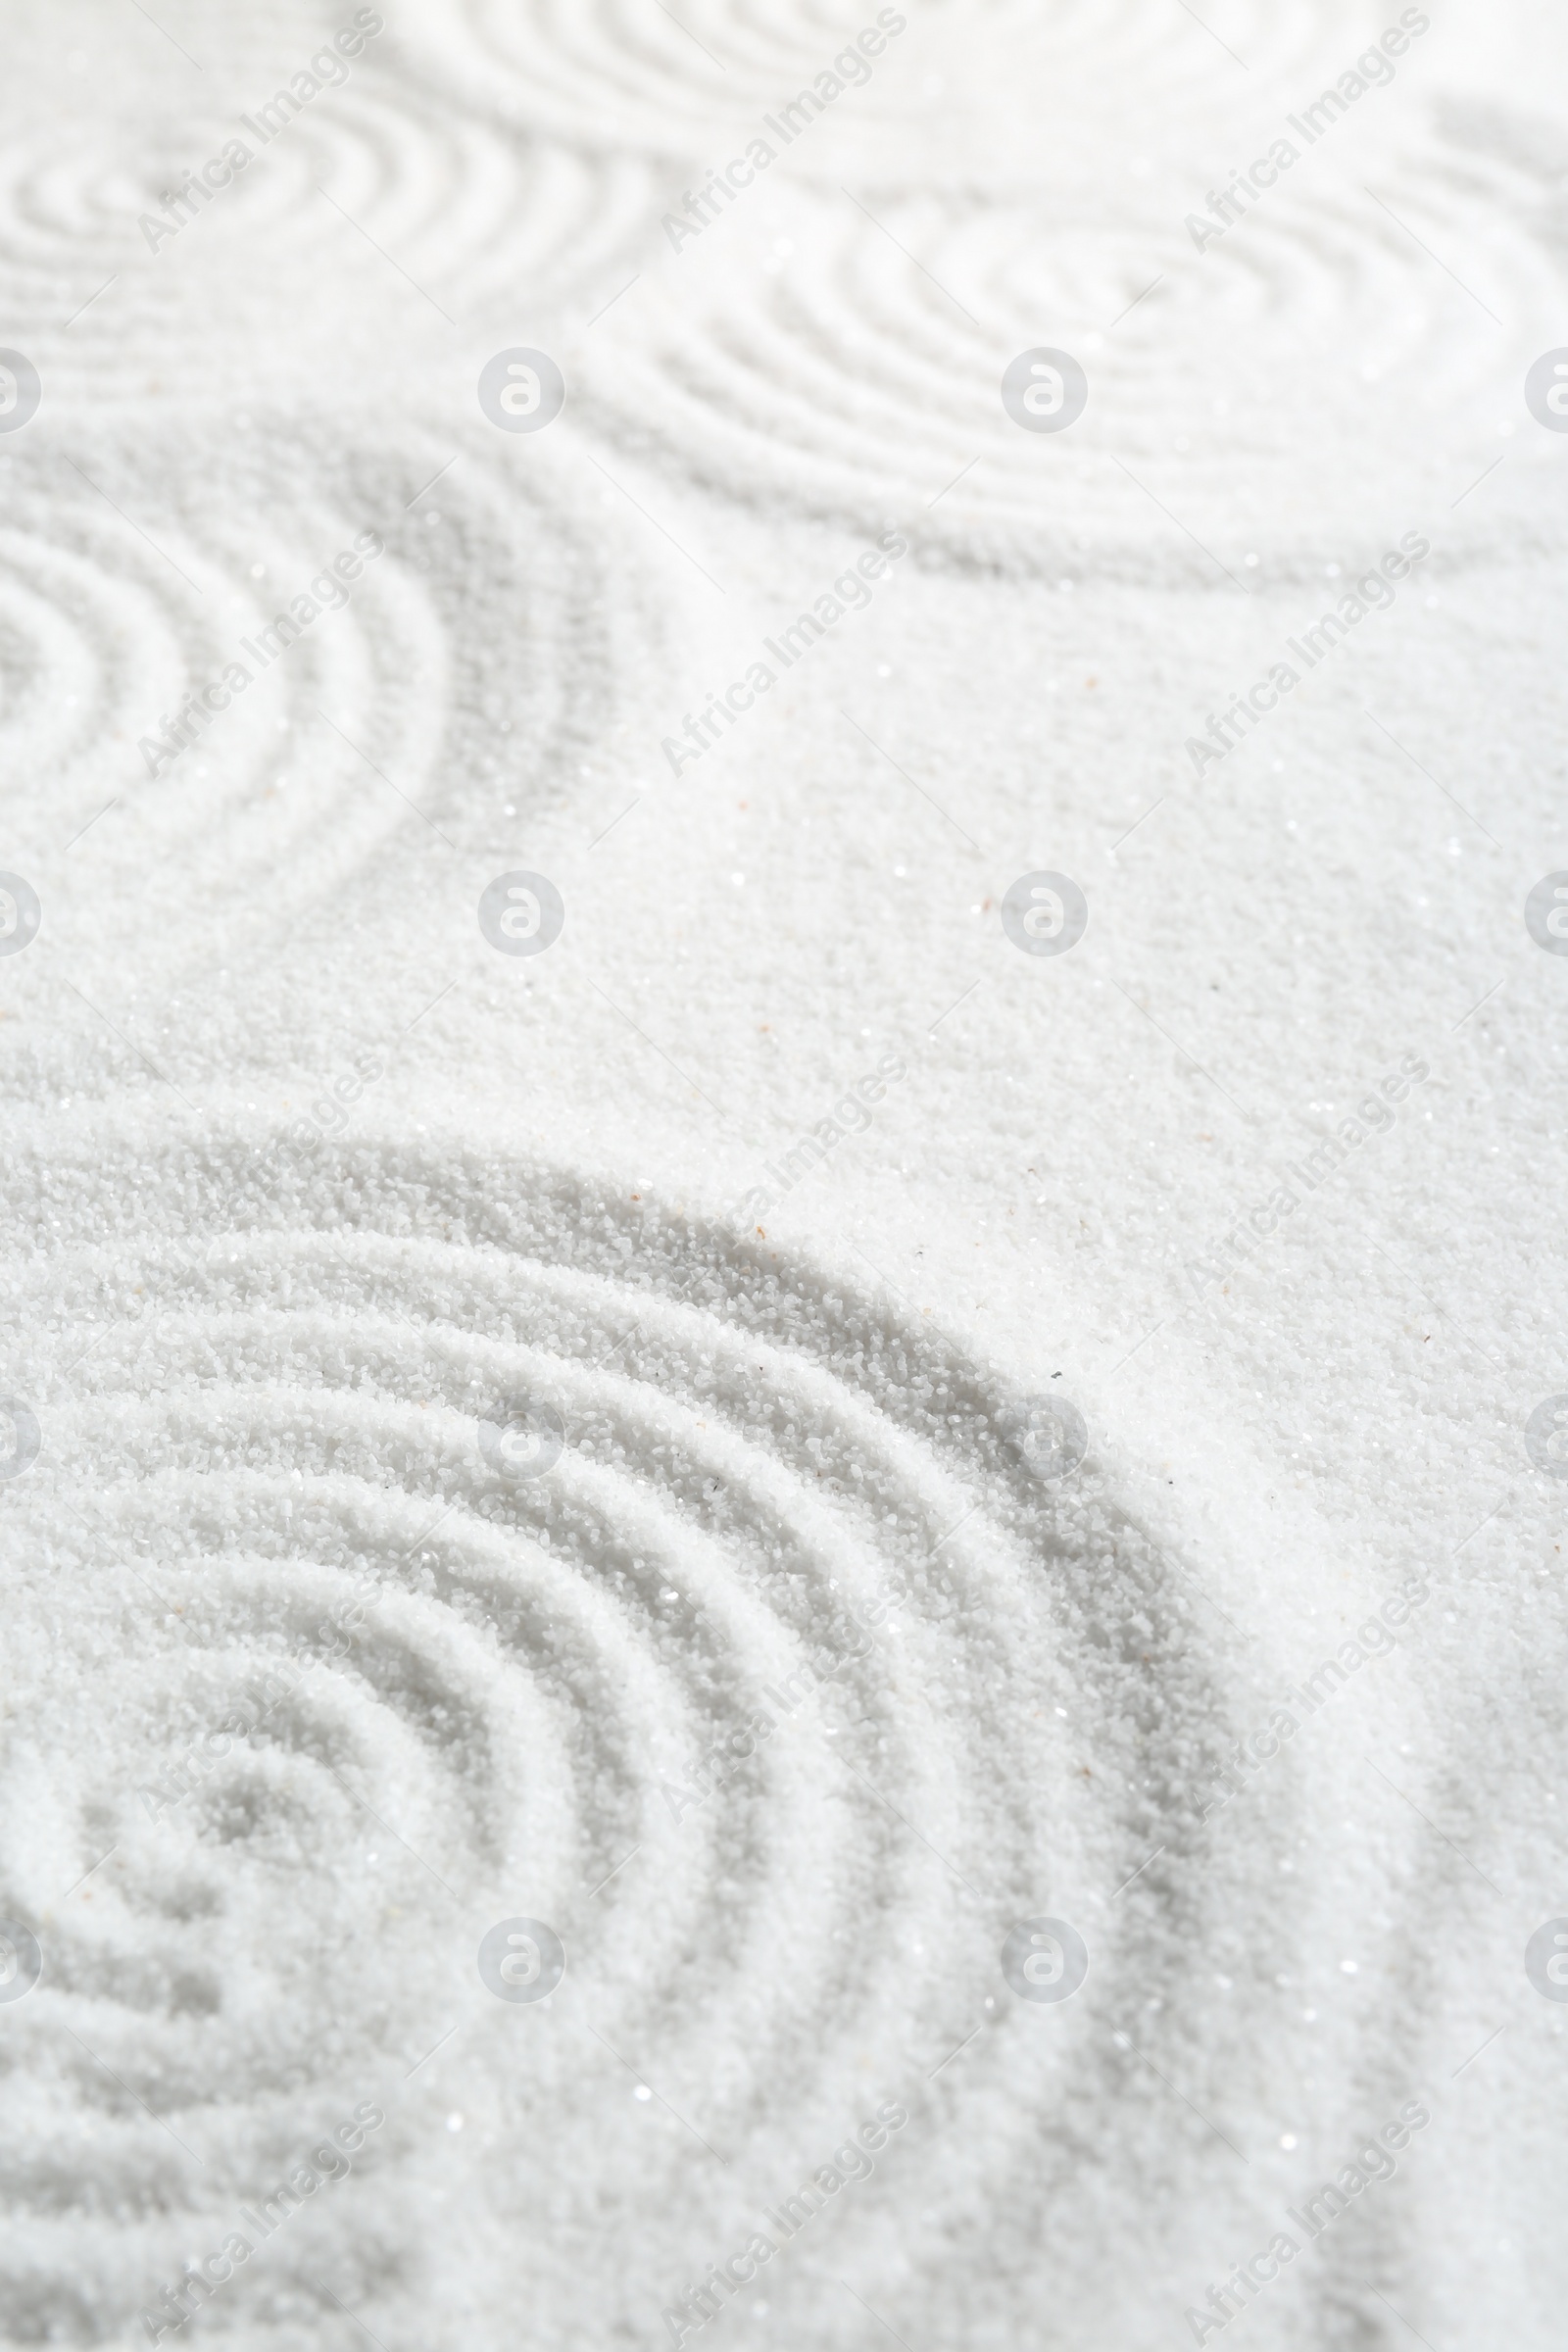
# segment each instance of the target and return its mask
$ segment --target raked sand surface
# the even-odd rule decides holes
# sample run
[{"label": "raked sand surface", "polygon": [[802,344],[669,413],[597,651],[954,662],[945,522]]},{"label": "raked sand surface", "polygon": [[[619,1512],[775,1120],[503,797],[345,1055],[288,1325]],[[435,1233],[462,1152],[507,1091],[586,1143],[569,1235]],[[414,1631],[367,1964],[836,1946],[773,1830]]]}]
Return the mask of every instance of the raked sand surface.
[{"label": "raked sand surface", "polygon": [[[1151,2352],[1196,2342],[1285,2352],[1554,2352],[1568,2288],[1564,1515],[1568,1374],[1563,1114],[1567,440],[1547,395],[1568,339],[1568,27],[1548,7],[1223,0],[387,0],[383,7],[9,0],[0,153],[0,1160],[4,1215],[0,1856],[0,2340],[8,2347],[220,2343],[241,2352]],[[1009,414],[1003,372],[1039,350],[1083,370],[1083,413],[1045,431],[1070,368]]]}]

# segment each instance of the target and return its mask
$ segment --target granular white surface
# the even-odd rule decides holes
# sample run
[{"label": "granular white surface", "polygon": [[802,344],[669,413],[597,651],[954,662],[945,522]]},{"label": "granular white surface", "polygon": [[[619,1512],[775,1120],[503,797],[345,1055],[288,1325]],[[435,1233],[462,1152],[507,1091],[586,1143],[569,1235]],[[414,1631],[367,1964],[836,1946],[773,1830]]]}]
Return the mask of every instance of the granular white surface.
[{"label": "granular white surface", "polygon": [[[1265,2352],[1548,2352],[1562,2341],[1565,2008],[1525,1946],[1567,1909],[1562,1458],[1525,1426],[1568,1383],[1560,1086],[1568,963],[1530,935],[1525,899],[1567,860],[1561,564],[1568,445],[1526,407],[1525,371],[1567,339],[1568,39],[1524,0],[1408,11],[1390,72],[1354,69],[1402,12],[1287,0],[905,0],[873,59],[692,235],[665,227],[870,25],[870,0],[405,0],[266,144],[242,127],[355,18],[349,7],[11,3],[0,170],[0,343],[38,368],[38,415],[0,440],[0,868],[37,893],[40,935],[0,964],[9,1468],[0,1488],[3,1623],[0,2342],[474,2352],[736,2344],[748,2352],[1142,2352],[1220,2337]],[[176,759],[141,750],[355,542],[383,549]],[[568,394],[546,431],[497,431],[474,396],[481,368],[514,347],[551,354]],[[1033,347],[1075,354],[1091,397],[1067,432],[1019,431],[997,386]],[[1075,879],[1090,922],[1068,955],[1020,955],[1000,916],[1008,886],[1040,870]],[[566,918],[548,953],[514,958],[480,933],[479,893],[514,870],[549,876]],[[1089,1959],[1070,1999],[1023,1998],[1001,1956],[1017,1922],[1068,1922]],[[547,1999],[496,1998],[478,1946],[509,1921],[545,1923],[566,1955]],[[879,544],[892,560],[789,666],[765,650]],[[697,758],[686,725],[760,662],[775,682]],[[1283,137],[1299,152],[1218,236],[1210,200]],[[181,221],[164,199],[236,137],[252,160]],[[1034,1438],[1064,1398],[1087,1428],[1083,1461],[1044,1478]],[[1282,662],[1300,679],[1227,751],[1213,724]],[[1344,76],[1366,83],[1307,140],[1287,127]],[[1287,649],[1339,610],[1345,640],[1310,665]]]}]

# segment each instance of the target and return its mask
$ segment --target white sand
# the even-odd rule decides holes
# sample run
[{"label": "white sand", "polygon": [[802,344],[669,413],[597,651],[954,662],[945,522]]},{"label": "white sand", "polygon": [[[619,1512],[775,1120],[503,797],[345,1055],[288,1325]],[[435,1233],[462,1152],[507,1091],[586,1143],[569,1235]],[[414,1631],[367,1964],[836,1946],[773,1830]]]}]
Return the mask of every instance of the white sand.
[{"label": "white sand", "polygon": [[[1270,2352],[1533,2352],[1561,2342],[1564,2018],[1526,1973],[1526,1943],[1566,1910],[1561,1484],[1525,1423],[1568,1383],[1559,1088],[1567,965],[1526,931],[1526,895],[1563,866],[1563,439],[1527,411],[1525,370],[1567,339],[1568,40],[1543,7],[1445,8],[1221,237],[1185,225],[1401,15],[1257,0],[907,0],[871,66],[694,237],[661,226],[878,15],[845,0],[409,0],[266,146],[243,128],[355,10],[70,0],[7,13],[0,341],[38,369],[39,413],[0,442],[0,868],[37,893],[40,935],[0,964],[12,1466],[0,1488],[5,1584],[0,2342],[464,2352],[724,2344],[818,2352],[1132,2352],[1226,2337]],[[344,592],[174,760],[139,750],[355,542]],[[522,347],[559,363],[567,402],[543,432],[497,431],[474,393],[485,363]],[[1077,357],[1090,403],[1062,434],[1020,431],[997,386],[1033,347]],[[1009,885],[1045,870],[1076,882],[1090,921],[1068,955],[1020,955],[1000,914]],[[547,876],[566,912],[547,952],[514,958],[481,936],[479,894],[514,872]],[[1039,1918],[1083,1938],[1088,1979],[1063,2002],[1019,1997],[1002,1947]],[[253,160],[153,251],[138,219],[236,135]],[[762,650],[881,542],[893,560],[789,669]],[[677,777],[662,746],[760,661],[776,680]],[[1301,679],[1223,759],[1184,748],[1276,663]],[[517,1990],[535,1964],[521,1920],[560,1937],[565,1973],[543,1999],[497,1998],[477,1955],[494,1931]],[[1084,1421],[1083,1462],[1042,1480],[1028,1416],[1064,1397]],[[1373,569],[1365,615],[1311,671],[1286,649]],[[1337,2180],[1345,2210],[1309,2240],[1302,2205]]]}]

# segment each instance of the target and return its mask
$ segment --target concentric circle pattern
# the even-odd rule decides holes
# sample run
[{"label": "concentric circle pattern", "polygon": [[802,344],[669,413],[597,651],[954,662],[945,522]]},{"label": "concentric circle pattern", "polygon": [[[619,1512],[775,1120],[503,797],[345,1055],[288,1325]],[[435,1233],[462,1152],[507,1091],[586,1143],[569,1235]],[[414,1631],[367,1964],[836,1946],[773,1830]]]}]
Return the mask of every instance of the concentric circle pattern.
[{"label": "concentric circle pattern", "polygon": [[[62,813],[91,814],[93,792],[117,784],[150,823],[202,827],[240,897],[254,894],[255,877],[228,829],[301,754],[296,730],[329,742],[323,710],[379,756],[398,746],[400,782],[435,797],[436,810],[458,827],[488,822],[522,765],[545,777],[567,767],[601,714],[607,681],[651,619],[631,610],[640,568],[591,467],[511,467],[477,419],[466,434],[414,432],[396,455],[371,454],[369,425],[316,439],[262,409],[241,426],[185,441],[179,498],[161,497],[156,544],[138,525],[172,450],[103,436],[71,465],[39,453],[14,463],[8,495],[0,595],[0,753],[16,771],[13,826],[45,837]],[[167,722],[232,663],[251,671],[226,705],[175,734]],[[340,795],[298,810],[318,840],[331,831],[367,770],[343,751]],[[496,650],[464,624],[467,597],[510,617],[521,650]],[[421,731],[411,688],[439,678],[446,734]],[[291,485],[287,501],[262,494],[279,476]],[[381,825],[398,820],[396,802],[375,804]]]},{"label": "concentric circle pattern", "polygon": [[[1539,951],[1561,846],[1549,663],[1568,219],[1558,126],[1532,109],[1563,43],[1525,9],[1386,11],[1424,27],[1230,220],[1220,193],[1381,34],[1316,0],[278,0],[259,13],[199,0],[12,0],[0,184],[0,2352],[1161,2352],[1373,2127],[1419,2092],[1436,2126],[1245,2322],[1256,2352],[1555,2343],[1552,1940],[1555,1509],[1550,1046],[1568,965]],[[1289,706],[1241,690],[1340,605]]]},{"label": "concentric circle pattern", "polygon": [[[6,2298],[32,2335],[103,2341],[130,2320],[114,2295],[212,2247],[319,2132],[370,2102],[388,2117],[358,2168],[377,2176],[361,2239],[354,2180],[325,2186],[262,2271],[226,2289],[224,2327],[262,2343],[341,2293],[369,2321],[406,2269],[398,2223],[433,2196],[511,2231],[517,2290],[583,2330],[626,2317],[568,2282],[594,2206],[625,2199],[633,2277],[695,2257],[640,2239],[633,2181],[650,2164],[672,2171],[680,2213],[741,2215],[786,2145],[844,2130],[833,2087],[848,2075],[905,2097],[956,2034],[997,2020],[1001,1942],[1017,1918],[1071,1906],[1106,1976],[1152,1965],[1136,1909],[1111,1927],[1094,1850],[1146,1841],[1180,1720],[1216,1707],[1167,1567],[1088,1464],[1049,1484],[1029,1469],[1029,1407],[933,1335],[760,1242],[746,1250],[648,1201],[514,1163],[388,1148],[299,1156],[284,1180],[243,1141],[123,1157],[101,1133],[91,1216],[81,1167],[12,1153],[8,1186],[41,1204],[36,1249],[12,1286],[13,1362],[37,1400],[44,1446],[27,1484],[3,1497],[16,1651],[5,1746],[0,1912],[36,1922],[45,1967],[7,2046],[34,2085],[5,2160],[22,2217],[5,2257]],[[567,1973],[545,2012],[487,1992],[474,1954],[492,1927],[522,1918],[561,1936]],[[540,1476],[509,1476],[483,1430],[530,1413],[564,1423],[566,1446]],[[568,2113],[605,2119],[593,2183],[555,2184],[552,2142]],[[982,2058],[967,2098],[1002,2065],[1049,2076],[1092,2061],[1024,2042]],[[114,1638],[80,1635],[73,1594],[118,1600]],[[95,1696],[69,1769],[45,1729],[78,1713],[85,1676]],[[662,2104],[626,2131],[631,2077],[645,2060]],[[1075,1779],[1077,1725],[1100,1725],[1094,1780]],[[912,2160],[940,2204],[941,2151]],[[83,2275],[77,2223],[92,2213],[94,2257]],[[36,1553],[28,1528],[67,1531]]]},{"label": "concentric circle pattern", "polygon": [[[0,265],[19,285],[35,285],[37,303],[55,327],[61,270],[87,296],[113,272],[113,282],[73,326],[69,359],[90,370],[108,364],[129,311],[164,320],[166,366],[200,370],[207,341],[198,324],[216,303],[232,313],[244,307],[248,289],[234,278],[235,256],[264,242],[277,269],[318,273],[347,263],[349,254],[386,311],[408,315],[422,282],[434,288],[430,318],[501,301],[568,305],[586,318],[581,291],[634,251],[659,189],[647,165],[564,144],[538,145],[504,123],[449,109],[416,92],[378,84],[368,75],[262,136],[255,124],[226,126],[251,159],[236,170],[222,163],[223,135],[198,118],[125,126],[124,146],[138,157],[104,179],[86,149],[67,157],[24,142],[7,155],[10,188],[0,186]],[[234,174],[214,191],[187,193],[190,175],[213,158]],[[285,345],[277,354],[283,375],[295,372],[298,354]],[[397,269],[362,251],[366,237],[395,258]]]},{"label": "concentric circle pattern", "polygon": [[[649,454],[753,509],[912,527],[927,560],[970,568],[1229,590],[1249,551],[1267,550],[1271,577],[1313,576],[1364,537],[1394,544],[1419,520],[1442,529],[1448,557],[1493,556],[1504,535],[1544,552],[1549,537],[1528,467],[1510,474],[1481,510],[1454,510],[1474,449],[1493,443],[1509,399],[1486,339],[1451,337],[1448,313],[1466,294],[1412,280],[1409,236],[1361,191],[1284,192],[1200,255],[1174,220],[1156,240],[1123,193],[1092,220],[1055,203],[872,188],[792,197],[782,251],[752,238],[749,264],[710,271],[646,304],[640,349],[593,371],[593,417],[632,453]],[[1088,410],[1067,431],[1046,437],[1020,431],[1004,411],[1001,378],[1019,354],[1043,343],[1066,349],[1089,376]],[[1478,267],[1490,300],[1515,318],[1540,312],[1554,266],[1546,241],[1500,246]],[[1412,226],[1446,249],[1463,249],[1481,189],[1455,194],[1451,162],[1434,166]],[[1421,424],[1422,453],[1395,475],[1364,422],[1368,408]],[[703,232],[749,237],[739,217]],[[1467,158],[1464,177],[1479,182],[1488,168]],[[1302,371],[1303,339],[1321,364]]]},{"label": "concentric circle pattern", "polygon": [[[0,558],[0,757],[8,762],[11,855],[44,902],[46,936],[68,946],[78,998],[63,993],[64,1022],[15,1082],[50,1094],[84,1047],[118,1069],[124,1052],[91,1007],[133,1015],[118,975],[133,951],[136,983],[164,1007],[214,966],[214,937],[190,921],[191,892],[225,926],[219,965],[258,963],[271,989],[285,988],[308,934],[338,942],[388,918],[387,890],[430,896],[402,878],[423,865],[444,893],[467,857],[486,860],[509,837],[573,804],[618,695],[640,691],[665,636],[636,514],[564,443],[547,467],[521,466],[477,415],[462,431],[411,431],[395,452],[377,450],[370,421],[316,437],[259,408],[242,432],[188,435],[174,501],[149,487],[175,460],[169,445],[102,433],[69,464],[39,451],[14,461]],[[271,1034],[290,1049],[300,1014],[278,1004]],[[39,987],[55,986],[53,966],[38,958]]]}]

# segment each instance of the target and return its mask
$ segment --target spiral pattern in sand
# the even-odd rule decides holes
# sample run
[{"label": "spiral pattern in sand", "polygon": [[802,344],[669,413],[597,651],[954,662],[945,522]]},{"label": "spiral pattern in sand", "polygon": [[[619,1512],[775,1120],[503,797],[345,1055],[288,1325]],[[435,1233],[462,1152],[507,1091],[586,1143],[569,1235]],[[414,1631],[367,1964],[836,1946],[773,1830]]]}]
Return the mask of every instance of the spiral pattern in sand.
[{"label": "spiral pattern in sand", "polygon": [[[0,1499],[19,1539],[39,1506],[68,1532],[47,1564],[11,1545],[20,1650],[6,1759],[3,1911],[38,1925],[45,1980],[4,2022],[16,2061],[37,2071],[26,2130],[62,2155],[29,2184],[7,2285],[33,2328],[97,2340],[125,2278],[172,2272],[171,2244],[205,2249],[309,2140],[367,2099],[387,2109],[368,2241],[302,2216],[273,2252],[308,2300],[317,2255],[357,2309],[404,2263],[397,2226],[459,2166],[469,2232],[483,2214],[519,2229],[550,2195],[549,2119],[568,2104],[605,2113],[603,2198],[634,2199],[639,2167],[668,2165],[700,2212],[765,2169],[770,2144],[834,2131],[833,2085],[868,2067],[887,2085],[1007,2004],[995,1955],[1013,1918],[1076,1896],[1102,1969],[1106,1900],[1084,1843],[1146,1838],[1152,1813],[1132,1772],[1071,1787],[1073,1722],[1091,1715],[1135,1752],[1153,1689],[1211,1704],[1166,1567],[1087,1465],[1053,1483],[1030,1470],[1026,1408],[941,1341],[806,1265],[735,1246],[643,1200],[515,1165],[367,1149],[350,1155],[181,1148],[112,1165],[101,1135],[99,1233],[85,1230],[77,1166],[36,1170],[42,1226],[78,1200],[15,1295],[13,1379],[39,1399],[43,1455]],[[94,1656],[106,1739],[62,1774],[37,1732],[82,1666],[66,1596],[112,1584],[120,1638]],[[569,1972],[546,2014],[494,2001],[474,1972],[480,1936],[514,1917],[546,1921],[564,1938]],[[532,2245],[529,2291],[569,2311],[565,2273],[589,2215],[567,2198],[558,2252]],[[533,1475],[511,1476],[490,1433],[527,1417],[564,1434]],[[657,2137],[625,2136],[623,2058],[658,2086]],[[272,2322],[259,2263],[224,2298],[260,2342]],[[1073,2060],[1028,2038],[984,2060],[1043,2081]],[[1141,1587],[1144,1608],[1108,1627],[1097,1597],[1113,1576]],[[87,2203],[109,2215],[84,2275],[72,2218]],[[320,1982],[335,1986],[331,2046],[316,2040]],[[350,1994],[373,1946],[380,1993]],[[1129,1915],[1119,1965],[1140,1966]]]},{"label": "spiral pattern in sand", "polygon": [[[466,439],[430,433],[383,456],[355,437],[313,439],[261,411],[235,435],[215,433],[186,451],[179,506],[159,513],[144,486],[149,467],[173,463],[169,451],[103,435],[73,464],[32,453],[15,462],[10,512],[0,539],[0,750],[13,773],[7,858],[44,902],[45,939],[6,975],[31,1007],[54,1001],[65,1024],[38,1027],[30,1084],[48,1094],[58,1062],[95,1029],[91,1005],[112,1009],[144,1045],[119,976],[129,950],[148,1017],[181,1032],[175,1000],[215,968],[214,934],[190,921],[191,895],[223,919],[221,966],[255,968],[276,1007],[268,1030],[285,1046],[303,1017],[286,993],[320,1003],[320,963],[370,925],[468,897],[467,865],[576,800],[618,695],[641,690],[662,637],[642,521],[564,441],[546,466],[490,431],[476,412]],[[231,698],[204,720],[187,718],[183,750],[169,723],[207,688]],[[103,1031],[105,1070],[123,1069],[123,1046]],[[340,555],[359,568],[346,583],[333,577]],[[287,500],[263,489],[283,474]],[[470,626],[476,606],[496,626]]]},{"label": "spiral pattern in sand", "polygon": [[[1519,395],[1507,378],[1508,324],[1545,314],[1554,265],[1546,241],[1498,243],[1472,266],[1496,316],[1424,262],[1410,235],[1361,189],[1282,190],[1200,256],[1176,220],[1156,239],[1123,193],[1090,220],[1063,217],[1045,195],[1009,201],[862,186],[818,194],[793,190],[784,240],[735,214],[704,228],[706,269],[693,250],[675,291],[644,300],[638,348],[596,364],[587,382],[594,420],[623,444],[754,510],[913,528],[927,561],[982,570],[1231,590],[1261,552],[1274,578],[1320,575],[1323,561],[1425,523],[1456,559],[1519,533],[1544,550],[1535,448],[1477,508],[1459,503]],[[1023,432],[1004,410],[1000,379],[1022,351],[1065,349],[1087,372],[1089,406],[1068,431]],[[1465,253],[1476,191],[1455,191],[1452,156],[1431,155],[1400,206],[1412,228],[1441,252]],[[1388,431],[1420,419],[1420,454],[1396,475],[1385,460]],[[1302,339],[1323,351],[1321,368],[1301,370]],[[1302,455],[1321,445],[1335,454],[1315,467]]]}]

